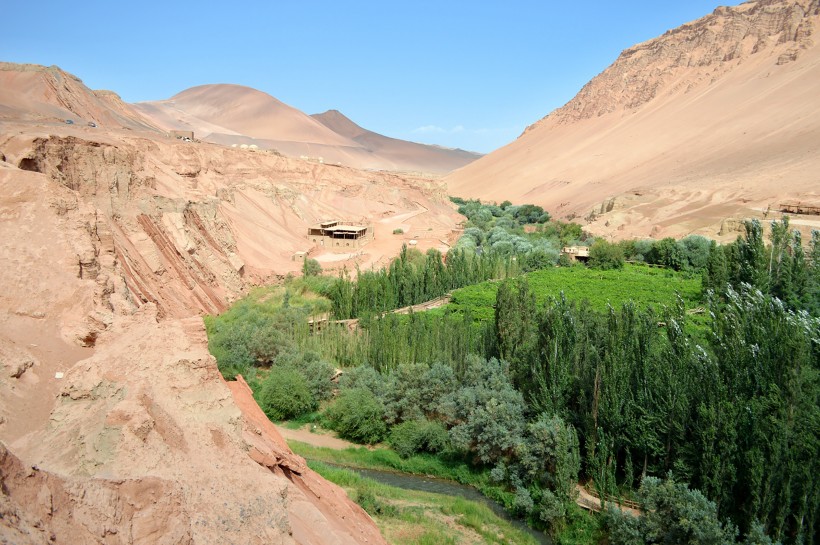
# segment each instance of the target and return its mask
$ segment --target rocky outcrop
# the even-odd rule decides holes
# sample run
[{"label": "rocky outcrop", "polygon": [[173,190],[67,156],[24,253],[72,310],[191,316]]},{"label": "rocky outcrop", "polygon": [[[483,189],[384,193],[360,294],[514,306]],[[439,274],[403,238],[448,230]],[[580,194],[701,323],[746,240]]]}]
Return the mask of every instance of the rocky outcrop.
[{"label": "rocky outcrop", "polygon": [[66,478],[23,463],[0,442],[0,542],[19,544],[99,544],[114,545],[137,544],[190,545],[194,542],[190,528],[191,514],[185,510],[182,488],[173,481],[150,477],[135,479],[88,479]]},{"label": "rocky outcrop", "polygon": [[712,14],[669,31],[659,37],[624,50],[615,62],[581,89],[572,101],[549,115],[561,123],[565,123],[600,116],[620,110],[635,110],[664,93],[691,89],[705,82],[711,81],[732,70],[750,56],[762,55],[776,46],[788,49],[779,55],[777,63],[782,64],[796,60],[802,51],[813,44],[813,35],[816,30],[814,17],[820,13],[820,3],[816,0],[759,0],[732,7],[719,7]]},{"label": "rocky outcrop", "polygon": [[224,383],[208,350],[201,318],[157,321],[156,308],[148,303],[132,316],[117,321],[96,348],[94,355],[67,370],[46,426],[15,441],[13,450],[26,460],[25,466],[10,455],[0,461],[1,477],[13,508],[23,513],[57,543],[152,543],[347,544],[384,542],[369,517],[340,490],[317,476],[290,450],[255,403],[245,382]]}]

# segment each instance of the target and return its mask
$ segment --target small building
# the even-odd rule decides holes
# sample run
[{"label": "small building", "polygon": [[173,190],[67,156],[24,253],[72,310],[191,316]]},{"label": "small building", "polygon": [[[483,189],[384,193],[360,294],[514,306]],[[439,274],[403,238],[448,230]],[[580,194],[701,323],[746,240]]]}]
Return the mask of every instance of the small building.
[{"label": "small building", "polygon": [[308,254],[308,252],[302,251],[298,251],[294,253],[292,257],[292,261],[304,261]]},{"label": "small building", "polygon": [[573,262],[587,262],[589,259],[589,247],[585,246],[572,246],[568,247],[563,247],[561,250],[561,254],[566,256]]},{"label": "small building", "polygon": [[329,249],[336,250],[347,251],[359,248],[363,246],[368,242],[373,239],[373,231],[371,226],[367,225],[359,225],[351,223],[345,223],[335,220],[320,223],[308,228],[308,239],[315,244]]},{"label": "small building", "polygon": [[194,137],[194,131],[172,130],[169,135],[173,138],[185,140],[185,139],[193,141]]},{"label": "small building", "polygon": [[820,215],[820,206],[801,202],[788,202],[780,204],[781,212],[799,215]]}]

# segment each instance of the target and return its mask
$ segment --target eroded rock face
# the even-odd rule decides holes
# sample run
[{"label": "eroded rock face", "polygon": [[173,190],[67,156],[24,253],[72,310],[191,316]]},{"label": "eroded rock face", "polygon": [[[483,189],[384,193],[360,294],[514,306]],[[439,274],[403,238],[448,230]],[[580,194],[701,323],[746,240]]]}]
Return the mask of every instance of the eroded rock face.
[{"label": "eroded rock face", "polygon": [[12,447],[27,463],[12,460],[2,474],[12,502],[21,508],[60,543],[347,543],[381,543],[380,535],[367,514],[347,498],[344,492],[315,475],[298,456],[293,455],[255,403],[245,382],[225,384],[206,348],[204,326],[200,318],[157,321],[154,306],[146,305],[130,318],[118,321],[107,334],[107,342],[98,345],[92,357],[78,363],[66,373],[55,405],[44,428],[15,441]]},{"label": "eroded rock face", "polygon": [[781,50],[787,45],[785,52],[779,54],[777,64],[784,64],[796,60],[802,51],[811,46],[820,4],[817,0],[786,1],[782,0],[759,0],[734,7],[718,7],[712,14],[669,31],[659,37],[624,50],[616,61],[602,73],[591,81],[566,105],[549,115],[563,123],[600,116],[623,109],[634,110],[649,102],[661,93],[694,87],[729,72],[746,58],[758,54],[762,56],[776,47]]},{"label": "eroded rock face", "polygon": [[[456,220],[440,182],[293,161],[273,155],[163,141],[152,135],[61,127],[67,134],[55,135],[40,125],[0,120],[0,146],[7,161],[0,163],[0,318],[0,438],[5,445],[0,453],[0,537],[14,543],[346,544],[383,542],[372,520],[337,487],[322,480],[286,447],[254,402],[246,384],[225,384],[208,349],[201,314],[219,312],[254,283],[272,279],[300,267],[290,256],[306,246],[305,227],[321,217],[369,217],[374,221],[410,212],[424,224],[449,232]],[[393,253],[402,242],[390,237],[390,246],[373,246],[371,262]]]},{"label": "eroded rock face", "polygon": [[194,543],[190,527],[190,515],[185,509],[182,489],[176,482],[153,477],[126,480],[66,478],[25,464],[0,443],[0,482],[3,492],[0,496],[0,538],[4,543],[25,544],[142,544],[187,545]]}]

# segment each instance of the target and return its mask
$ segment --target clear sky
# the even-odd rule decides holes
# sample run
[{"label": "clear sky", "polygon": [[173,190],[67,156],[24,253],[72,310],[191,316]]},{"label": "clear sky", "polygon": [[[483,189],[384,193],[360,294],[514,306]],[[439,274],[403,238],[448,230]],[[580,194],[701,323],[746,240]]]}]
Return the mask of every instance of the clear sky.
[{"label": "clear sky", "polygon": [[189,87],[209,83],[237,83],[257,88],[309,114],[336,108],[365,128],[397,138],[487,152],[514,140],[525,128],[572,98],[585,83],[612,63],[623,49],[712,12],[718,0],[588,0],[584,2],[528,1],[300,1],[238,2],[138,1],[49,1],[33,3],[9,0],[2,9],[3,28],[0,32],[0,60],[55,65],[80,77],[90,88],[114,90],[129,102],[165,99]]}]

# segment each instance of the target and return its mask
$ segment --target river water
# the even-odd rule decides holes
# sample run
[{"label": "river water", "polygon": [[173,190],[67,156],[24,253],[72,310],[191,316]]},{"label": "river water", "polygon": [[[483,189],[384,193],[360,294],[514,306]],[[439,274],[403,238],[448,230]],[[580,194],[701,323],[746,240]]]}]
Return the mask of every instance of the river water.
[{"label": "river water", "polygon": [[403,489],[427,492],[460,497],[487,505],[495,514],[509,522],[518,529],[532,536],[542,545],[551,545],[551,541],[546,534],[529,528],[524,522],[510,517],[501,505],[483,495],[475,488],[450,481],[395,472],[356,468],[330,463],[325,464],[353,471],[362,476],[384,484]]}]

